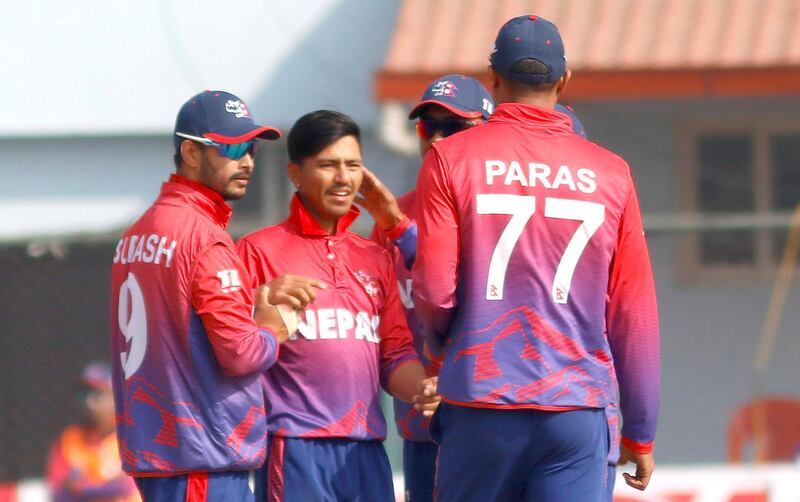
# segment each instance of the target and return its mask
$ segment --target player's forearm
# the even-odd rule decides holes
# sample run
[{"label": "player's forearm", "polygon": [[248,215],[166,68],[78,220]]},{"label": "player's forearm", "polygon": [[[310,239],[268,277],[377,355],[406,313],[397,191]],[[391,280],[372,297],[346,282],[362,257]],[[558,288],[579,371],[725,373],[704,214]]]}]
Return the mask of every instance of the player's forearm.
[{"label": "player's forearm", "polygon": [[254,374],[262,373],[268,369],[277,361],[279,347],[276,337],[268,328],[253,326],[248,328],[241,328],[241,332],[233,332],[229,330],[223,330],[209,331],[208,335],[217,360],[223,372],[228,376],[239,377]]},{"label": "player's forearm", "polygon": [[642,453],[650,451],[655,437],[659,411],[659,397],[660,391],[657,359],[646,365],[626,364],[617,369],[620,389],[620,409],[623,421],[622,433],[623,441],[630,449]]},{"label": "player's forearm", "polygon": [[391,233],[387,232],[387,235],[403,257],[405,268],[410,271],[415,262],[418,234],[418,229],[416,223],[412,222],[406,218],[407,224],[399,234],[396,230]]},{"label": "player's forearm", "polygon": [[387,386],[389,394],[398,399],[405,402],[412,402],[413,396],[418,393],[418,389],[421,383],[426,377],[424,369],[420,362],[415,359],[410,359],[397,366],[389,377]]}]

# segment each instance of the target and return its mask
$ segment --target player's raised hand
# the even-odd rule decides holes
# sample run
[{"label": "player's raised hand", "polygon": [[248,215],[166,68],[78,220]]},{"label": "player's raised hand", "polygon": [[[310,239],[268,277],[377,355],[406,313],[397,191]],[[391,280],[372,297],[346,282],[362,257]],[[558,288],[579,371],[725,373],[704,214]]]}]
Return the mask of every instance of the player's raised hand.
[{"label": "player's raised hand", "polygon": [[438,393],[438,376],[434,376],[425,379],[420,382],[418,394],[413,397],[414,408],[421,412],[426,417],[431,417],[434,413],[441,401],[441,397]]},{"label": "player's raised hand", "polygon": [[644,490],[649,483],[655,464],[653,453],[637,453],[629,449],[624,446],[620,446],[620,458],[618,465],[624,465],[630,462],[636,464],[636,471],[634,475],[623,473],[623,477],[628,485],[639,490]]},{"label": "player's raised hand", "polygon": [[269,293],[268,298],[269,303],[273,305],[285,304],[296,310],[302,310],[316,299],[316,294],[315,289],[323,289],[327,286],[320,281],[306,277],[287,274],[274,279],[267,284]]},{"label": "player's raised hand", "polygon": [[363,178],[359,193],[355,198],[355,202],[369,212],[379,227],[384,230],[388,230],[396,226],[403,221],[404,216],[397,203],[396,199],[389,189],[382,183],[375,174],[365,167],[363,167]]}]

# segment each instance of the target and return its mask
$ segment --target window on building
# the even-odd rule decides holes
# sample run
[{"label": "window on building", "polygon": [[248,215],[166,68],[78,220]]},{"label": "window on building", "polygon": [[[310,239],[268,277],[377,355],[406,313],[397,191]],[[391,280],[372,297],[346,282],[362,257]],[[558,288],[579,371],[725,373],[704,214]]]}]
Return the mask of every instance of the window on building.
[{"label": "window on building", "polygon": [[691,132],[688,143],[691,161],[683,187],[688,193],[684,199],[687,210],[715,223],[689,234],[687,238],[689,271],[695,279],[716,275],[728,279],[734,272],[745,278],[757,273],[769,274],[781,260],[788,232],[787,226],[791,213],[800,200],[800,129],[796,126],[749,125],[732,128],[703,128]]}]

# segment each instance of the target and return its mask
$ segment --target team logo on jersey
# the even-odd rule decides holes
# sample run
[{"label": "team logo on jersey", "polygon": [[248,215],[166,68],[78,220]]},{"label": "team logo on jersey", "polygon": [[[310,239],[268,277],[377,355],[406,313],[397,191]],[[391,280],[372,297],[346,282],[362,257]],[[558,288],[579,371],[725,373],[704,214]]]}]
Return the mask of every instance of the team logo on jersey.
[{"label": "team logo on jersey", "polygon": [[450,81],[440,81],[433,87],[432,92],[434,96],[447,96],[452,97],[456,95],[458,88],[455,84]]},{"label": "team logo on jersey", "polygon": [[222,270],[217,273],[217,275],[221,283],[221,290],[223,293],[227,293],[239,290],[242,286],[238,272],[238,270],[233,269],[229,270]]},{"label": "team logo on jersey", "polygon": [[250,115],[249,111],[244,103],[239,100],[228,100],[226,103],[225,108],[228,113],[232,113],[237,118],[249,117]]},{"label": "team logo on jersey", "polygon": [[359,282],[364,288],[366,293],[370,296],[376,296],[379,290],[376,279],[366,272],[362,271],[357,271],[354,275]]}]

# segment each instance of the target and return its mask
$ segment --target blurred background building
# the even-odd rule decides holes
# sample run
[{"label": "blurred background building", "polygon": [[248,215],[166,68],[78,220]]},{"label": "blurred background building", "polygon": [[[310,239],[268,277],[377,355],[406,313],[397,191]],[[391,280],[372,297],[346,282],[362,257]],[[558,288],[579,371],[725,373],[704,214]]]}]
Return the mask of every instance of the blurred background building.
[{"label": "blurred background building", "polygon": [[[152,201],[172,168],[172,126],[177,109],[190,95],[208,88],[223,88],[244,97],[257,120],[287,130],[298,116],[318,108],[333,108],[352,115],[363,128],[365,162],[398,194],[413,186],[420,160],[407,111],[433,78],[453,71],[484,77],[494,35],[505,20],[521,13],[535,13],[556,22],[562,32],[573,77],[564,99],[584,122],[590,139],[622,155],[631,164],[638,187],[658,287],[662,333],[662,408],[656,453],[660,465],[725,462],[728,425],[739,406],[762,392],[797,398],[800,379],[798,287],[790,287],[766,372],[756,373],[754,362],[792,214],[800,190],[800,0],[306,0],[302,2],[177,0],[50,2],[9,2],[0,18],[0,74],[3,78],[0,106],[0,483],[42,477],[49,442],[80,412],[71,393],[72,378],[88,360],[108,357],[108,277],[113,249],[122,230]],[[235,236],[282,220],[292,193],[285,175],[285,141],[260,149],[256,177],[246,199],[237,203],[231,233]],[[356,229],[366,232],[372,223],[364,216]],[[394,462],[400,457],[393,440],[389,441]]]}]

